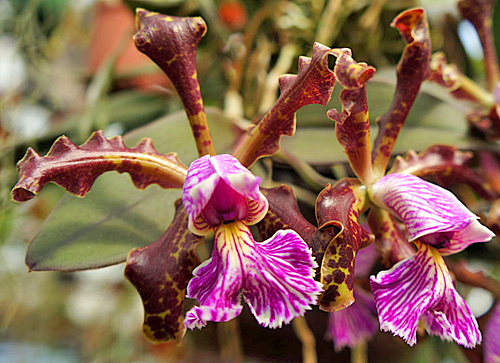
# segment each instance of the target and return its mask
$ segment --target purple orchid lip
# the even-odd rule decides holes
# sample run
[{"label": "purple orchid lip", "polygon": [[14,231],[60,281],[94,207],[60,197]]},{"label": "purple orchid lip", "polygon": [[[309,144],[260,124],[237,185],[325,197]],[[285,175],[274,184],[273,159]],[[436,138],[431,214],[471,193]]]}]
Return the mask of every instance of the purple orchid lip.
[{"label": "purple orchid lip", "polygon": [[387,271],[382,271],[376,276],[370,277],[370,282],[377,308],[381,330],[390,332],[401,337],[410,345],[415,345],[417,327],[421,318],[427,332],[432,335],[437,335],[446,340],[452,340],[470,349],[481,342],[481,334],[476,320],[464,300],[455,290],[452,279],[442,257],[434,247],[416,241],[418,250],[415,255],[400,262]]},{"label": "purple orchid lip", "polygon": [[215,226],[214,249],[211,257],[192,272],[194,276],[187,287],[187,297],[197,299],[201,305],[193,307],[186,315],[185,324],[189,329],[204,327],[208,321],[228,321],[240,314],[242,309],[241,296],[245,299],[257,321],[265,327],[276,328],[311,309],[310,304],[315,304],[322,285],[314,280],[314,270],[317,266],[306,244],[294,230],[282,230],[263,243],[256,243],[247,225],[241,221]]},{"label": "purple orchid lip", "polygon": [[257,223],[266,215],[268,208],[268,202],[259,189],[260,178],[255,176],[247,169],[241,165],[237,159],[230,155],[223,154],[214,156],[206,155],[194,161],[190,166],[183,189],[182,199],[189,218],[189,228],[194,234],[205,235],[216,226],[235,220],[244,221],[248,226]]},{"label": "purple orchid lip", "polygon": [[401,173],[394,173],[387,175],[376,182],[369,191],[370,197],[374,204],[388,211],[404,223],[408,231],[410,241],[420,240],[440,249],[440,253],[444,255],[457,253],[473,243],[489,241],[494,235],[489,229],[483,226],[477,221],[478,217],[471,212],[450,192],[434,184],[425,181],[413,175]]}]

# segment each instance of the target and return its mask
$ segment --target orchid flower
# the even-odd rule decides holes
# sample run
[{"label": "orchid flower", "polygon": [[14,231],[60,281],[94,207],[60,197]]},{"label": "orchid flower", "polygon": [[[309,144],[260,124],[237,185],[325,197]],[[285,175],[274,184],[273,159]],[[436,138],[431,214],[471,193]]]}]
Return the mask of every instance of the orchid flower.
[{"label": "orchid flower", "polygon": [[[356,62],[349,51],[339,51],[334,71],[337,79],[344,88],[340,95],[343,111],[331,110],[327,114],[335,123],[337,139],[345,150],[351,167],[357,179],[344,179],[324,189],[318,197],[316,207],[319,224],[323,228],[333,225],[341,227],[341,232],[329,245],[323,257],[321,281],[325,283],[325,292],[320,299],[320,308],[329,311],[340,310],[354,303],[354,264],[356,252],[374,240],[360,224],[360,215],[369,208],[368,222],[377,246],[386,264],[397,262],[391,269],[371,278],[371,286],[377,308],[381,329],[402,337],[411,345],[415,344],[417,327],[420,319],[429,333],[471,348],[482,341],[475,317],[457,292],[442,256],[460,252],[472,243],[489,241],[494,234],[477,221],[478,217],[469,211],[453,194],[438,186],[423,180],[418,176],[444,176],[451,173],[460,181],[475,187],[479,184],[477,178],[467,165],[472,156],[448,146],[434,146],[420,154],[411,151],[405,159],[397,158],[391,170],[385,175],[394,145],[422,83],[429,76],[430,44],[425,12],[419,8],[401,12],[391,24],[397,27],[407,44],[397,70],[398,79],[394,98],[390,110],[377,120],[379,130],[372,150],[366,91],[366,84],[376,70],[366,64]],[[401,245],[413,242],[418,249],[415,254]],[[405,233],[398,231],[396,219],[404,224]],[[349,212],[345,218],[334,208]]]},{"label": "orchid flower", "polygon": [[[151,139],[145,139],[132,148],[125,146],[121,137],[106,139],[101,131],[95,132],[84,145],[77,146],[65,136],[58,139],[45,157],[30,149],[18,164],[19,180],[12,192],[14,200],[21,202],[31,199],[49,182],[57,183],[73,194],[83,197],[90,191],[95,180],[103,173],[114,170],[129,173],[135,186],[143,190],[154,183],[163,188],[183,188],[183,202],[176,201],[174,219],[164,234],[153,243],[133,249],[127,256],[70,269],[97,268],[126,261],[125,275],[138,291],[144,303],[143,333],[152,341],[159,342],[182,338],[187,328],[202,327],[208,321],[226,321],[241,313],[241,295],[261,325],[276,328],[303,314],[316,300],[322,285],[313,280],[314,260],[304,238],[284,227],[265,242],[255,243],[248,226],[259,222],[266,223],[269,202],[259,188],[260,179],[247,170],[257,159],[277,153],[282,135],[293,136],[296,126],[295,111],[308,104],[328,104],[335,82],[334,74],[327,66],[332,49],[317,43],[313,45],[311,57],[299,57],[298,75],[285,75],[279,78],[281,95],[274,105],[256,126],[239,140],[234,155],[216,155],[202,98],[196,70],[197,46],[208,28],[201,17],[176,17],[137,9],[135,43],[137,48],[151,58],[169,77],[183,103],[200,158],[187,169],[175,153],[163,154],[154,149]],[[200,265],[195,249],[209,231],[215,231],[214,251],[211,258]],[[187,290],[187,296],[198,299],[200,305],[189,311],[185,320],[182,314]],[[291,215],[301,215],[297,208]]]},{"label": "orchid flower", "polygon": [[187,288],[187,297],[197,299],[201,304],[186,313],[185,326],[191,329],[204,327],[207,321],[227,321],[239,315],[242,309],[241,296],[245,299],[257,321],[262,325],[274,328],[281,327],[282,323],[288,323],[294,318],[301,315],[314,304],[322,286],[314,280],[314,270],[317,266],[307,245],[294,230],[281,230],[265,242],[257,243],[250,232],[249,225],[257,224],[268,212],[268,201],[259,190],[260,178],[254,176],[231,155],[206,155],[194,161],[190,166],[183,189],[182,199],[189,218],[189,228],[192,233],[203,236],[214,230],[214,245],[212,257],[193,270],[193,277]]},{"label": "orchid flower", "polygon": [[472,213],[449,191],[409,174],[393,173],[379,179],[370,189],[369,193],[373,203],[386,210],[405,224],[409,235],[410,242],[414,242],[418,249],[415,255],[398,263],[391,269],[371,277],[371,287],[374,294],[382,330],[389,331],[400,336],[413,346],[416,341],[416,331],[420,318],[429,334],[437,335],[446,340],[453,340],[466,347],[473,347],[482,340],[476,320],[464,300],[456,291],[451,277],[442,256],[458,253],[473,243],[489,241],[495,235],[477,221],[478,217]]}]

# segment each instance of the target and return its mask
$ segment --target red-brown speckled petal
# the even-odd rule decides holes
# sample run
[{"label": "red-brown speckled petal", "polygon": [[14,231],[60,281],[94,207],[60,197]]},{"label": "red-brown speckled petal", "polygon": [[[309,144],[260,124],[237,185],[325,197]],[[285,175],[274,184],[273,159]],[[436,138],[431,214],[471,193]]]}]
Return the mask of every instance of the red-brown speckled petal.
[{"label": "red-brown speckled petal", "polygon": [[215,155],[209,130],[196,70],[196,54],[199,41],[205,35],[207,28],[204,20],[200,17],[180,17],[168,16],[138,8],[136,12],[136,23],[138,31],[134,36],[136,47],[154,61],[167,75],[174,85],[183,103],[188,116],[200,157],[206,154]]},{"label": "red-brown speckled petal", "polygon": [[296,231],[308,245],[312,249],[313,255],[320,265],[325,250],[332,240],[337,234],[339,229],[334,227],[319,229],[305,219],[299,209],[296,199],[292,190],[289,186],[283,184],[281,186],[269,189],[261,188],[261,191],[267,199],[269,203],[269,208],[267,213],[263,220],[257,224],[259,231],[259,239],[264,240],[270,238],[278,231],[282,229],[292,229]]},{"label": "red-brown speckled petal", "polygon": [[448,64],[445,55],[441,52],[437,52],[432,55],[430,66],[430,73],[428,77],[429,81],[436,83],[448,90],[456,99],[467,100],[480,105],[490,108],[495,104],[495,100],[493,94],[487,91],[460,72],[456,65],[452,64]]},{"label": "red-brown speckled petal", "polygon": [[121,173],[129,173],[135,186],[141,190],[152,184],[157,184],[164,188],[182,188],[187,171],[186,167],[179,160],[176,153],[163,155],[155,150],[151,139],[143,139],[135,148],[129,148],[124,145],[121,135],[107,139],[101,131],[96,131],[82,146],[76,146],[67,136],[62,136],[56,140],[47,155],[42,157],[30,147],[23,159],[17,163],[19,179],[12,192],[13,199],[21,203],[31,199],[49,182],[53,182],[63,187],[69,192],[82,198],[90,190],[97,177],[106,172],[115,170]]},{"label": "red-brown speckled petal", "polygon": [[335,127],[337,139],[347,154],[351,167],[360,180],[365,184],[369,184],[373,181],[371,160],[370,131],[368,107],[366,93],[366,82],[375,74],[375,68],[370,66],[365,63],[358,63],[352,58],[350,49],[334,49],[337,59],[334,72],[338,81],[344,88],[340,95],[340,99],[343,107],[342,113],[335,109],[328,110],[327,116],[336,123]]},{"label": "red-brown speckled petal", "polygon": [[325,291],[319,300],[320,309],[327,311],[334,311],[342,309],[350,305],[354,302],[353,292],[355,255],[359,249],[371,243],[374,237],[359,224],[359,216],[366,207],[368,202],[366,188],[356,179],[345,178],[339,181],[333,186],[329,185],[319,194],[316,203],[316,215],[320,229],[326,228],[333,225],[339,227],[341,230],[328,246],[325,252],[321,265],[321,281],[324,285]]},{"label": "red-brown speckled petal", "polygon": [[421,177],[432,177],[441,185],[448,186],[452,184],[461,183],[469,185],[472,189],[484,198],[488,200],[493,200],[497,195],[486,178],[471,168],[470,163],[473,156],[471,152],[461,151],[455,147],[447,145],[434,145],[418,154],[412,150],[408,151],[404,157],[398,156],[388,174],[393,173],[403,173],[412,174]]},{"label": "red-brown speckled petal", "polygon": [[382,258],[382,262],[386,268],[390,268],[398,262],[411,256],[416,252],[412,244],[408,242],[408,236],[404,225],[395,221],[393,217],[386,211],[376,206],[372,205],[368,217],[368,222],[371,231],[375,237],[374,243]]},{"label": "red-brown speckled petal", "polygon": [[293,136],[296,126],[295,117],[295,112],[302,107],[309,104],[317,104],[326,105],[330,98],[335,82],[334,74],[328,67],[328,57],[333,54],[331,49],[316,42],[313,47],[312,58],[300,57],[299,62],[298,75],[282,75],[279,80],[281,95],[275,104],[252,131],[248,137],[234,154],[245,167],[249,167],[259,158],[272,155],[278,151],[281,135]]},{"label": "red-brown speckled petal", "polygon": [[496,1],[494,0],[462,0],[458,2],[458,7],[463,17],[471,22],[477,30],[483,49],[487,86],[488,90],[492,91],[496,85],[500,80],[500,74],[492,30],[492,21],[493,11]]},{"label": "red-brown speckled petal", "polygon": [[177,340],[183,337],[185,330],[183,319],[183,309],[187,285],[192,276],[192,270],[200,263],[195,253],[195,249],[198,244],[204,241],[203,237],[197,236],[188,231],[188,218],[179,199],[176,203],[176,214],[172,223],[165,233],[156,241],[150,245],[132,250],[129,254],[125,271],[125,275],[138,291],[143,301],[145,314],[143,327],[143,331],[147,338],[154,342],[163,342],[173,339]]},{"label": "red-brown speckled petal", "polygon": [[383,176],[397,138],[423,82],[428,77],[431,51],[429,32],[425,11],[419,7],[401,12],[390,25],[396,27],[407,44],[397,67],[397,84],[393,100],[389,111],[377,120],[379,128],[372,153],[372,162],[374,166],[374,172],[378,178]]}]

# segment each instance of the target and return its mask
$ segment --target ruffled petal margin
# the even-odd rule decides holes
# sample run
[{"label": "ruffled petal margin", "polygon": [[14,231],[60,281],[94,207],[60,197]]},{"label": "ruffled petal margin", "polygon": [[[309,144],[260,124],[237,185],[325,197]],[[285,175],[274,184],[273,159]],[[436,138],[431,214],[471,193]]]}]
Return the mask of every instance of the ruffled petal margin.
[{"label": "ruffled petal margin", "polygon": [[187,289],[187,297],[198,299],[200,306],[191,309],[186,315],[185,324],[189,329],[200,328],[206,325],[206,321],[228,321],[241,313],[241,294],[244,297],[256,319],[263,326],[274,328],[280,327],[284,323],[288,323],[295,317],[303,315],[316,301],[322,286],[313,279],[316,264],[311,256],[311,251],[297,233],[291,230],[283,230],[276,233],[273,237],[262,243],[255,243],[248,227],[242,221],[216,227],[212,258],[206,261],[193,271],[194,278],[190,282]]},{"label": "ruffled petal margin", "polygon": [[370,282],[377,308],[381,330],[390,332],[401,337],[410,345],[414,345],[416,341],[416,332],[420,317],[423,318],[424,326],[429,334],[437,335],[446,340],[452,340],[463,346],[470,348],[481,342],[481,334],[476,320],[463,299],[455,289],[449,272],[441,256],[436,249],[431,246],[416,241],[418,250],[415,255],[396,264],[390,270],[381,272],[376,276],[370,277]]}]

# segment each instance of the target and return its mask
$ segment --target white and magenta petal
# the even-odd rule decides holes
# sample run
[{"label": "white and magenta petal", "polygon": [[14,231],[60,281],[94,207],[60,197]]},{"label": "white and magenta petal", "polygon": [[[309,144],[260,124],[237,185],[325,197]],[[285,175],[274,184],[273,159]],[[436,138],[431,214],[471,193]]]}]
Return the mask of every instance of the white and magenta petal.
[{"label": "white and magenta petal", "polygon": [[498,303],[494,309],[492,314],[489,318],[485,328],[484,349],[484,359],[485,363],[500,363],[500,303]]},{"label": "white and magenta petal", "polygon": [[356,287],[354,294],[356,300],[353,304],[346,308],[341,310],[329,313],[326,337],[328,339],[332,339],[334,343],[335,351],[339,351],[346,346],[352,348],[371,339],[376,333],[379,326],[376,316],[376,310],[375,303],[371,295],[360,288]]},{"label": "white and magenta petal", "polygon": [[252,225],[262,221],[268,210],[268,201],[260,191],[259,186],[261,179],[258,177],[253,175],[250,171],[240,164],[238,160],[230,155],[224,154],[215,156],[210,159],[214,168],[219,176],[234,190],[248,199],[249,206],[248,215],[245,220],[247,225]]},{"label": "white and magenta petal", "polygon": [[450,192],[434,184],[430,183],[410,174],[394,173],[380,179],[370,188],[370,197],[375,204],[385,209],[405,223],[411,241],[418,239],[439,249],[441,253],[447,255],[459,252],[472,243],[485,242],[491,239],[494,235],[491,231],[477,222],[478,217],[471,212]]},{"label": "white and magenta petal", "polygon": [[411,241],[430,234],[459,231],[478,218],[471,212],[450,192],[436,185],[410,174],[394,173],[385,176],[377,181],[370,190],[371,199],[377,205],[385,209],[405,223]]},{"label": "white and magenta petal", "polygon": [[247,256],[243,294],[245,300],[259,323],[264,326],[274,328],[280,327],[283,323],[288,324],[293,318],[304,315],[305,311],[310,309],[310,304],[315,304],[318,296],[322,289],[320,283],[314,280],[314,270],[317,266],[311,255],[311,251],[306,244],[294,230],[281,230],[263,243],[257,243],[252,254]]},{"label": "white and magenta petal", "polygon": [[211,227],[199,217],[201,212],[208,203],[220,180],[220,176],[216,172],[210,161],[210,155],[205,155],[192,162],[189,168],[183,188],[182,193],[182,198],[183,204],[189,219],[189,228],[191,232],[200,235],[205,235],[210,231]]},{"label": "white and magenta petal", "polygon": [[227,154],[222,154],[211,157],[210,161],[217,174],[234,190],[248,198],[257,201],[259,198],[259,185],[261,180],[259,177],[255,176],[234,157]]},{"label": "white and magenta petal", "polygon": [[451,239],[448,247],[444,247],[439,249],[439,253],[445,256],[454,254],[460,252],[466,248],[473,243],[484,242],[491,240],[495,235],[491,230],[484,226],[476,220],[473,220],[468,226],[461,230],[454,233]]},{"label": "white and magenta petal", "polygon": [[454,341],[467,347],[472,347],[481,342],[481,335],[478,328],[477,322],[464,301],[458,294],[455,289],[447,268],[441,256],[434,247],[416,241],[418,250],[415,255],[396,264],[390,270],[380,272],[376,277],[372,276],[370,282],[377,308],[381,329],[402,337],[410,345],[414,345],[416,341],[416,331],[420,318],[423,318],[424,324],[429,334],[438,335],[444,339]]},{"label": "white and magenta petal", "polygon": [[201,305],[192,309],[187,313],[185,323],[188,328],[201,327],[208,321],[228,321],[241,312],[241,296],[244,297],[260,324],[275,328],[304,313],[310,305],[316,302],[317,296],[321,291],[321,285],[313,279],[315,263],[312,259],[310,251],[304,241],[293,231],[280,231],[264,243],[255,243],[248,227],[241,221],[216,226],[212,258],[193,271],[194,278],[188,284],[188,297],[197,299]]}]

